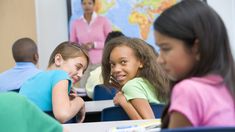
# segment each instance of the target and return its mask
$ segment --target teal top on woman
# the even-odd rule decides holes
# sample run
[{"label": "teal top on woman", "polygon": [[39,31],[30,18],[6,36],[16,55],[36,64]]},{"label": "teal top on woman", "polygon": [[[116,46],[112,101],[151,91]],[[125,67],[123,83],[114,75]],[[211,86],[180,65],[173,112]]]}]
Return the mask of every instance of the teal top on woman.
[{"label": "teal top on woman", "polygon": [[150,103],[159,103],[161,102],[157,99],[156,90],[152,84],[147,81],[147,80],[140,77],[137,77],[133,79],[128,81],[122,88],[122,90],[124,94],[124,95],[128,101],[132,99],[139,98],[145,99]]},{"label": "teal top on woman", "polygon": [[62,70],[51,70],[49,71],[45,71],[38,74],[33,77],[25,82],[22,86],[19,92],[21,94],[25,96],[34,103],[40,108],[44,111],[52,111],[52,91],[55,85],[60,81],[65,80],[69,80],[68,93],[70,92],[72,82],[67,72],[66,72]]},{"label": "teal top on woman", "polygon": [[26,98],[18,93],[9,92],[7,93],[1,93],[0,96],[0,131],[3,132],[62,132],[62,127],[60,123],[49,116],[43,112],[35,105]]}]

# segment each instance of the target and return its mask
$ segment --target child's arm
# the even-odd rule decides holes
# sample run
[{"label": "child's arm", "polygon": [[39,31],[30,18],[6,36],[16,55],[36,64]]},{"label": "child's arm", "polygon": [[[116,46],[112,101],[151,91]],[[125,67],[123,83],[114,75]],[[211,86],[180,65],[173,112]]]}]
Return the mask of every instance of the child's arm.
[{"label": "child's arm", "polygon": [[68,80],[63,80],[59,82],[54,86],[52,93],[52,100],[53,112],[56,119],[62,123],[64,123],[74,117],[80,110],[84,105],[84,101],[79,97],[76,97],[70,100],[68,93]]},{"label": "child's arm", "polygon": [[143,119],[155,119],[155,117],[151,107],[149,103],[146,99],[139,98],[135,98],[135,99],[130,100],[130,102],[132,105],[142,118]]},{"label": "child's arm", "polygon": [[153,112],[150,106],[148,101],[144,99],[136,98],[138,99],[133,99],[129,102],[128,103],[125,97],[120,91],[119,93],[117,93],[114,99],[114,103],[117,104],[118,104],[123,108],[130,118],[130,119],[134,120],[139,119],[154,119],[155,117]]},{"label": "child's arm", "polygon": [[141,117],[129,101],[128,103],[125,97],[122,93],[123,92],[118,92],[115,96],[113,100],[115,105],[120,105],[124,110],[127,114],[131,120],[135,120],[142,119]]},{"label": "child's arm", "polygon": [[170,113],[170,120],[168,128],[173,128],[184,127],[188,127],[192,126],[191,122],[187,119],[187,117],[182,114],[178,112],[172,111],[174,112]]}]

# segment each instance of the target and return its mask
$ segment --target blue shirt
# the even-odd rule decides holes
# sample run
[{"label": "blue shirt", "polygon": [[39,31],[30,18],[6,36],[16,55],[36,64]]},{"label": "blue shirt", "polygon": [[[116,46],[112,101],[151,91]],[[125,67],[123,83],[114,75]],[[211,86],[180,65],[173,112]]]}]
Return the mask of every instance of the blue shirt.
[{"label": "blue shirt", "polygon": [[1,73],[0,76],[0,92],[5,92],[11,90],[19,89],[24,82],[28,79],[32,77],[41,71],[37,68],[36,67],[33,63],[29,62],[17,62],[15,67],[13,67],[13,68]]},{"label": "blue shirt", "polygon": [[67,72],[66,72],[62,70],[49,70],[51,71],[47,71],[41,72],[28,80],[23,84],[19,92],[21,94],[25,96],[34,103],[42,109],[40,110],[47,111],[52,111],[52,91],[55,85],[60,81],[64,80],[68,80],[69,81],[68,90],[68,94],[70,90],[72,82]]}]

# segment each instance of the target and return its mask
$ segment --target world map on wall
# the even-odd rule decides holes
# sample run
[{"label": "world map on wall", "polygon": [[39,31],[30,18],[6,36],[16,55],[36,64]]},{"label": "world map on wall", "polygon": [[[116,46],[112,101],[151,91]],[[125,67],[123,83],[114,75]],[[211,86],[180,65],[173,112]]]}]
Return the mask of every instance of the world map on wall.
[{"label": "world map on wall", "polygon": [[[96,0],[96,6],[95,11],[99,14],[105,16],[111,21],[113,30],[118,30],[123,32],[126,36],[133,37],[137,37],[142,39],[146,41],[156,49],[159,49],[155,45],[153,34],[153,23],[156,18],[162,13],[162,11],[171,6],[175,4],[178,0]],[[81,6],[81,0],[71,0],[72,14],[71,18],[70,19],[70,25],[76,19],[82,16],[83,12]]]}]

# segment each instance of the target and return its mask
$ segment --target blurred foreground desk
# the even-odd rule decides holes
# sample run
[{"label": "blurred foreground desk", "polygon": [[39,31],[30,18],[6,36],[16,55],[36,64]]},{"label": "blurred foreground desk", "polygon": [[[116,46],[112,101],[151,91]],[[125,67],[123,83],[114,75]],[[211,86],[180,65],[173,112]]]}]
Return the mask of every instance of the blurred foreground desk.
[{"label": "blurred foreground desk", "polygon": [[[119,129],[119,132],[121,128],[124,131],[126,129],[136,126],[143,128],[148,128],[147,132],[155,132],[160,131],[160,120],[158,119],[154,119],[150,120],[135,120],[121,121],[103,122],[86,123],[72,124],[64,124],[63,126],[71,132],[107,132]],[[156,128],[151,128],[154,127]]]},{"label": "blurred foreground desk", "polygon": [[113,100],[104,100],[100,101],[85,101],[85,105],[86,115],[84,122],[97,122],[101,120],[101,113],[104,108],[110,107],[114,106]]}]

